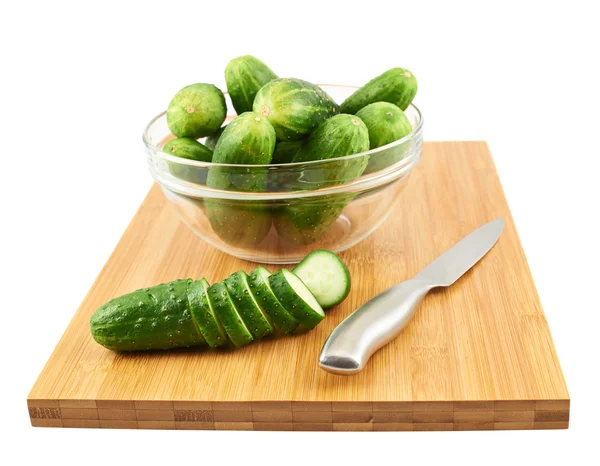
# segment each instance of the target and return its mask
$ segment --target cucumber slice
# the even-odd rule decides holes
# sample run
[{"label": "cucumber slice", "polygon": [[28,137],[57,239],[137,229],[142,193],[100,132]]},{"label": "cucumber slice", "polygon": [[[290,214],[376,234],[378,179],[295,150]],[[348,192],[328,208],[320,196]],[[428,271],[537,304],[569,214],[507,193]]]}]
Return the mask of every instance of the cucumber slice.
[{"label": "cucumber slice", "polygon": [[322,308],[307,286],[292,272],[286,269],[282,269],[269,277],[269,282],[274,294],[287,311],[305,327],[309,329],[313,328],[324,319],[325,315]]},{"label": "cucumber slice", "polygon": [[253,341],[252,335],[242,320],[235,307],[227,290],[226,286],[222,281],[209,287],[208,292],[208,299],[216,317],[221,323],[230,339],[236,347],[241,347],[246,345]]},{"label": "cucumber slice", "polygon": [[233,274],[224,281],[236,309],[241,316],[246,326],[250,331],[255,339],[259,339],[273,332],[273,328],[271,324],[265,316],[257,303],[254,296],[250,293],[250,289],[247,276],[244,271],[240,271]]},{"label": "cucumber slice", "polygon": [[200,331],[209,346],[213,348],[224,345],[228,342],[227,334],[219,321],[216,317],[214,312],[207,297],[208,288],[211,285],[203,278],[193,282],[189,285],[187,294],[190,312]]},{"label": "cucumber slice", "polygon": [[349,271],[346,265],[333,252],[326,250],[316,250],[307,255],[292,271],[301,279],[311,292],[322,307],[326,309],[336,305],[345,299],[349,293],[351,288],[351,280]]},{"label": "cucumber slice", "polygon": [[249,275],[249,280],[250,289],[264,314],[268,316],[279,329],[286,334],[294,331],[299,325],[299,321],[294,318],[281,304],[272,291],[269,281],[270,273],[266,268],[259,266]]}]

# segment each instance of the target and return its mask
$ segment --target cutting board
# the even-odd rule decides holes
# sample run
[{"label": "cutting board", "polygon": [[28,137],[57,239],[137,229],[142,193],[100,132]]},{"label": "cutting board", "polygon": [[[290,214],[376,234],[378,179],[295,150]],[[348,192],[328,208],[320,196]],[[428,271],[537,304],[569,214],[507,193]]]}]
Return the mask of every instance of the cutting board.
[{"label": "cutting board", "polygon": [[[365,431],[406,430],[476,430],[568,428],[569,396],[545,316],[491,156],[485,142],[424,143],[422,157],[391,216],[371,236],[341,255],[352,273],[352,292],[342,304],[328,311],[326,319],[315,329],[306,334],[259,341],[238,352],[193,349],[131,354],[115,354],[92,341],[88,320],[96,308],[113,297],[141,288],[183,277],[201,278],[215,282],[238,270],[250,271],[257,265],[227,255],[201,241],[181,221],[158,187],[154,185],[69,325],[27,398],[32,426],[116,428]],[[374,355],[362,374],[347,377],[329,374],[317,367],[318,354],[328,335],[347,315],[372,296],[413,275],[470,231],[499,216],[506,220],[505,230],[494,248],[452,287],[429,293],[410,324],[398,338]]]}]

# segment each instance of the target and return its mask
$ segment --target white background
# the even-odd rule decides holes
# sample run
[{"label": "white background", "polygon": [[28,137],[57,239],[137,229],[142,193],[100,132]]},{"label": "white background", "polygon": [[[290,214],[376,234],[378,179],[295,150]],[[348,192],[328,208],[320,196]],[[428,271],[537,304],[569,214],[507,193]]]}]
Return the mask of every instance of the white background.
[{"label": "white background", "polygon": [[[329,461],[336,464],[415,463],[554,464],[588,457],[587,464],[598,458],[599,422],[598,353],[600,255],[598,244],[600,129],[599,17],[591,9],[595,2],[439,2],[346,2],[175,1],[134,3],[121,2],[5,1],[0,8],[0,115],[3,146],[0,154],[1,254],[0,340],[2,363],[1,456],[21,458],[9,464],[181,464],[189,462],[308,464]],[[223,69],[229,59],[247,52],[261,58],[280,75],[300,77],[310,81],[358,85],[396,65],[411,69],[420,81],[416,103],[425,113],[425,140],[486,139],[491,147],[550,325],[572,399],[569,431],[429,433],[276,433],[38,429],[30,428],[26,405],[27,394],[70,319],[151,185],[140,137],[147,120],[164,109],[177,89],[194,82],[212,82],[224,89]]]}]

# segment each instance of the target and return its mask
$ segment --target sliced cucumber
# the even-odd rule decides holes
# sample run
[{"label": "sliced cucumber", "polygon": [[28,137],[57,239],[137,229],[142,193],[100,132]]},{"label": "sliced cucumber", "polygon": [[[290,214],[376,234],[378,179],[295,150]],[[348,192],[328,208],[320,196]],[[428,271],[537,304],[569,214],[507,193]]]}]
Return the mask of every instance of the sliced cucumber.
[{"label": "sliced cucumber", "polygon": [[325,315],[322,308],[307,286],[292,272],[286,269],[282,269],[269,277],[269,282],[274,294],[287,311],[305,327],[310,329],[313,328],[324,319]]},{"label": "sliced cucumber", "polygon": [[214,311],[215,315],[222,325],[230,339],[236,347],[241,347],[246,345],[253,341],[252,335],[242,320],[235,307],[227,290],[226,286],[222,281],[211,286],[208,290],[208,297],[210,304]]},{"label": "sliced cucumber", "polygon": [[208,289],[210,285],[204,278],[191,283],[188,288],[187,294],[190,312],[202,335],[210,347],[214,348],[225,344],[229,341],[226,333],[218,319],[216,318],[207,296]]},{"label": "sliced cucumber", "polygon": [[263,313],[252,294],[250,294],[250,288],[248,282],[248,277],[244,271],[238,271],[227,278],[224,282],[236,309],[241,316],[246,326],[250,331],[255,339],[259,339],[275,331],[272,326]]},{"label": "sliced cucumber", "polygon": [[306,256],[292,271],[296,274],[308,288],[322,307],[326,309],[336,305],[345,299],[349,293],[351,288],[351,280],[349,271],[346,265],[333,252],[326,250],[316,250]]},{"label": "sliced cucumber", "polygon": [[292,333],[299,325],[299,321],[294,318],[281,304],[276,297],[271,289],[269,281],[270,273],[266,268],[259,266],[249,275],[249,284],[251,292],[262,310],[283,333]]}]

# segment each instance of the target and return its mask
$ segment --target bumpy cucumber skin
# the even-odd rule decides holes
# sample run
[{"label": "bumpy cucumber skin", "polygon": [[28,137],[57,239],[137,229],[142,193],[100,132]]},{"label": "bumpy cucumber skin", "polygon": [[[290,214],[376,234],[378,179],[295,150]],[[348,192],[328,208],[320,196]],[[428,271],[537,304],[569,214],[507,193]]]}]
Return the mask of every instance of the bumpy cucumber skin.
[{"label": "bumpy cucumber skin", "polygon": [[284,272],[293,273],[282,269],[269,277],[269,283],[273,292],[279,301],[286,310],[306,328],[311,329],[313,328],[324,319],[324,314],[317,313],[297,294],[289,283]]},{"label": "bumpy cucumber skin", "polygon": [[270,272],[266,268],[259,266],[248,276],[250,289],[261,309],[282,332],[288,334],[292,332],[299,326],[299,322],[283,307],[274,294],[270,286],[269,281]]},{"label": "bumpy cucumber skin", "polygon": [[269,82],[260,89],[255,98],[253,106],[253,111],[268,118],[275,130],[278,140],[285,141],[292,141],[301,140],[313,131],[322,122],[339,113],[339,107],[328,94],[319,87],[306,81],[290,78],[280,78]]},{"label": "bumpy cucumber skin", "polygon": [[[208,148],[194,139],[184,138],[176,138],[166,143],[163,149],[164,152],[175,156],[187,159],[205,162],[211,162],[213,152]],[[205,171],[197,168],[170,162],[167,162],[170,172],[175,176],[181,179],[195,183],[204,184],[206,178]]]},{"label": "bumpy cucumber skin", "polygon": [[368,105],[357,112],[356,116],[360,118],[365,124],[369,133],[370,149],[377,148],[389,144],[406,136],[412,132],[412,126],[409,120],[401,109],[395,105],[387,102],[378,102]]},{"label": "bumpy cucumber skin", "polygon": [[204,142],[205,146],[213,152],[215,148],[218,141],[220,137],[223,133],[227,125],[225,125],[220,128],[217,132],[212,135],[207,137]]},{"label": "bumpy cucumber skin", "polygon": [[226,118],[226,105],[223,93],[215,86],[211,84],[198,83],[184,87],[175,95],[169,104],[167,111],[167,123],[170,130],[175,136],[196,139],[214,134],[220,127]]},{"label": "bumpy cucumber skin", "polygon": [[272,80],[277,79],[277,75],[264,63],[256,57],[250,55],[246,55],[232,59],[228,64],[225,70],[225,78],[228,92],[231,98],[233,106],[238,114],[252,110],[254,99],[260,88]]},{"label": "bumpy cucumber skin", "polygon": [[224,282],[235,306],[254,339],[259,339],[273,332],[274,329],[266,318],[252,295],[251,295],[246,273],[242,271],[238,271],[227,278]]},{"label": "bumpy cucumber skin", "polygon": [[214,348],[228,343],[228,337],[211,307],[207,297],[209,283],[203,278],[193,282],[189,285],[187,294],[188,300],[189,310],[201,333],[210,347]]},{"label": "bumpy cucumber skin", "polygon": [[252,335],[242,320],[235,307],[227,290],[226,286],[222,281],[211,286],[208,291],[208,298],[215,313],[233,344],[237,347],[245,346],[253,341]]},{"label": "bumpy cucumber skin", "polygon": [[90,321],[91,332],[95,341],[109,349],[117,351],[130,351],[164,349],[204,345],[205,342],[188,309],[187,289],[192,280],[183,279],[135,291],[112,300],[100,307],[93,315]]},{"label": "bumpy cucumber skin", "polygon": [[373,79],[356,91],[343,102],[340,108],[342,113],[356,114],[361,109],[370,104],[377,102],[388,102],[398,106],[401,110],[405,110],[410,104],[414,98],[417,92],[417,81],[413,74],[408,70],[403,68],[393,68]]},{"label": "bumpy cucumber skin", "polygon": [[[328,250],[320,249],[309,253],[301,262],[296,265],[292,271],[301,279],[315,297],[323,309],[328,309],[342,302],[348,295],[351,289],[351,275],[345,263],[335,254]],[[343,280],[347,283],[344,293],[334,300],[328,300],[318,292],[321,284],[323,270],[320,266],[323,256],[330,256],[330,260],[335,262],[337,266],[337,271],[341,273],[342,277],[336,278]],[[310,264],[317,261],[317,265]],[[318,282],[313,284],[316,279]]]}]

